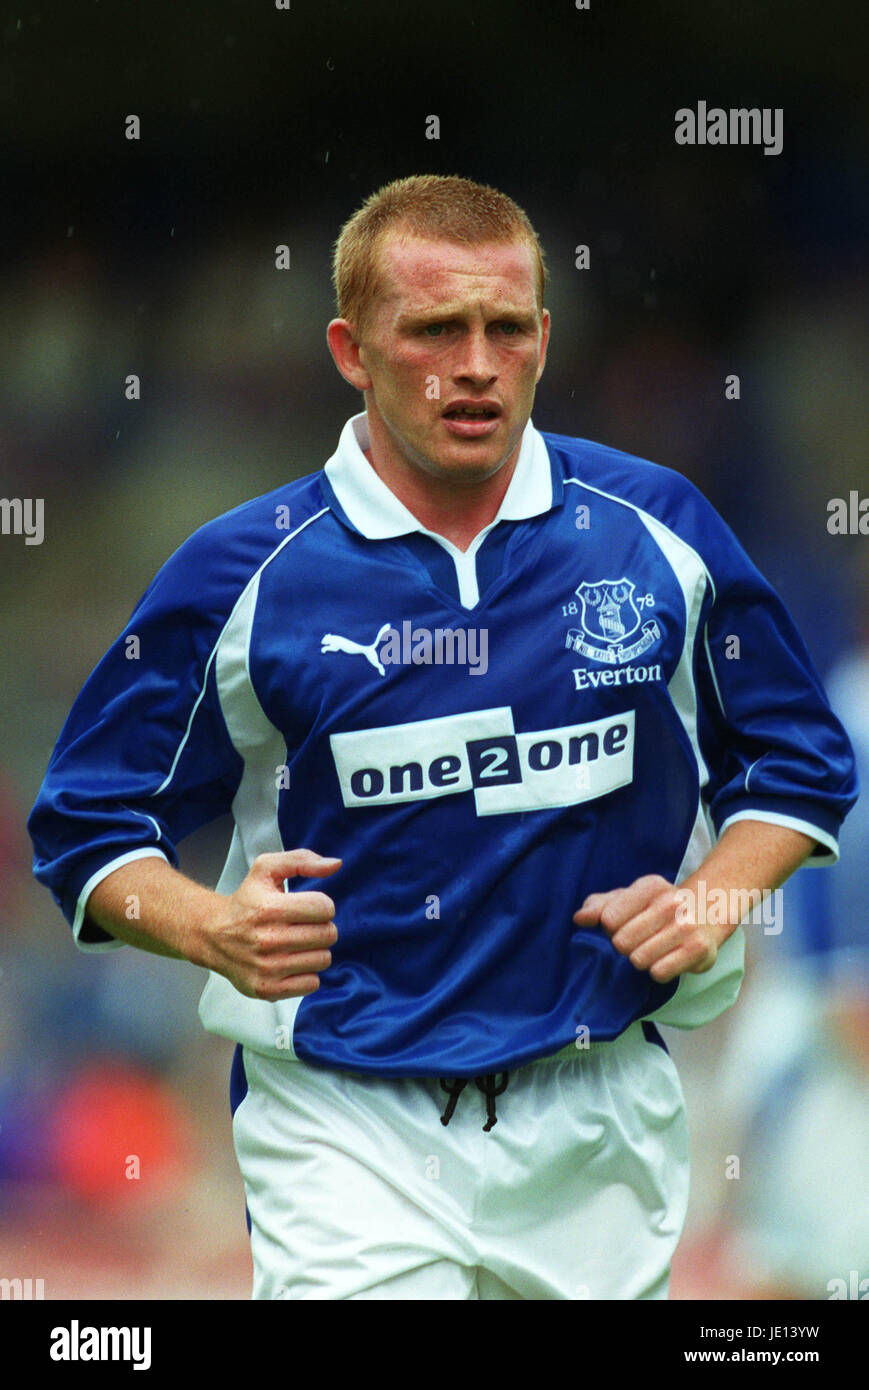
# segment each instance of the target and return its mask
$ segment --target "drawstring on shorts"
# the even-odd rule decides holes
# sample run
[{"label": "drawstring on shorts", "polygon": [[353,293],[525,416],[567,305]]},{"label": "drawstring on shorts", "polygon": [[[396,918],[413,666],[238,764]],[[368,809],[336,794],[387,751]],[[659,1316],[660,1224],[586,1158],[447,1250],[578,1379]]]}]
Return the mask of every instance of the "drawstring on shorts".
[{"label": "drawstring on shorts", "polygon": [[[478,1089],[486,1096],[487,1112],[487,1121],[483,1128],[488,1133],[497,1122],[495,1111],[495,1098],[506,1090],[510,1074],[506,1071],[474,1078]],[[441,1121],[444,1126],[448,1125],[454,1113],[459,1097],[468,1083],[468,1078],[440,1078],[440,1087],[450,1096]],[[503,1082],[498,1084],[498,1075],[503,1076]]]}]

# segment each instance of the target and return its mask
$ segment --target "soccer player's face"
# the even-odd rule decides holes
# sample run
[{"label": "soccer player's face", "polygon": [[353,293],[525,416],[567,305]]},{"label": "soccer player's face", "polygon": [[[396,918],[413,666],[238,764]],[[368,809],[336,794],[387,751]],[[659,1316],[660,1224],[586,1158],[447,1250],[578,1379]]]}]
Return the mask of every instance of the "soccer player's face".
[{"label": "soccer player's face", "polygon": [[492,475],[517,453],[532,407],[536,385],[543,371],[550,317],[537,306],[534,252],[525,241],[468,246],[392,234],[385,241],[380,251],[378,292],[369,309],[360,338],[360,360],[372,381],[365,400],[370,419],[375,414],[384,423],[389,444],[406,462],[437,479],[471,483]]}]

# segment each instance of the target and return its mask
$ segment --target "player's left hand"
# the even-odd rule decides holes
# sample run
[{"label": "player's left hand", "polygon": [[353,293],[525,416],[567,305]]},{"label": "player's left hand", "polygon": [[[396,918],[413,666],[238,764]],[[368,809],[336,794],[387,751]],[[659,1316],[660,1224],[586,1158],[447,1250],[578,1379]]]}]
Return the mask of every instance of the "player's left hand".
[{"label": "player's left hand", "polygon": [[682,973],[701,973],[710,969],[715,962],[723,937],[721,929],[712,923],[700,924],[686,918],[685,897],[677,892],[677,887],[658,875],[648,875],[638,879],[628,887],[589,895],[572,918],[581,927],[600,926],[609,936],[616,949],[628,958],[637,969],[648,970],[655,982],[666,983]]}]

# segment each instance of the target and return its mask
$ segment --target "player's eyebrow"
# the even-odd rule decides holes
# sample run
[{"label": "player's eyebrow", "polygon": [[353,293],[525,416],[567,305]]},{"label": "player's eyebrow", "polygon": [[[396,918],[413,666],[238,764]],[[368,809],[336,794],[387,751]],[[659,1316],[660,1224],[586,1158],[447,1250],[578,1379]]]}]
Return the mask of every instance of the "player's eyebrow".
[{"label": "player's eyebrow", "polygon": [[[468,316],[468,309],[466,303],[458,302],[454,304],[439,303],[413,310],[406,311],[397,317],[396,326],[399,330],[421,326],[429,323],[465,320]],[[486,317],[495,321],[509,319],[528,327],[534,327],[537,322],[537,312],[526,307],[500,302],[485,313]]]}]

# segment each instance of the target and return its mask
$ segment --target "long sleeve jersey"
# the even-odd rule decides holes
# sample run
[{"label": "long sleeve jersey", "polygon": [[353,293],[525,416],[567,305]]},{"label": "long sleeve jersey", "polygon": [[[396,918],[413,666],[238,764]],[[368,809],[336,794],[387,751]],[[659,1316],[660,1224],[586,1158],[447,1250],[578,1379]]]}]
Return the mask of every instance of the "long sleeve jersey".
[{"label": "long sleeve jersey", "polygon": [[793,827],[816,841],[809,865],[835,862],[839,824],[857,797],[853,753],[786,609],[710,504],[682,475],[596,443],[525,429],[514,474],[497,515],[465,553],[421,525],[379,478],[363,453],[369,442],[365,414],[347,421],[335,453],[321,470],[238,507],[196,531],[163,566],[79,695],[61,733],[30,821],[37,877],[52,890],[83,951],[121,945],[88,918],[88,896],[107,873],[141,856],[160,855],[177,867],[177,844],[193,830],[231,810],[234,827],[218,892],[233,893],[259,853],[303,846],[344,861],[335,877],[287,885],[327,891],[336,903],[337,941],[314,994],[273,1004],[244,996],[222,975],[210,973],[199,1008],[204,1027],[266,1054],[368,1074],[470,1076],[518,1066],[577,1039],[610,1040],[640,1018],[693,1028],[720,1014],[737,996],[743,969],[744,928],[728,937],[712,970],[659,984],[617,951],[601,928],[576,928],[571,917],[588,894],[623,887],[647,873],[678,883],[699,866],[725,827],[743,818]]}]

